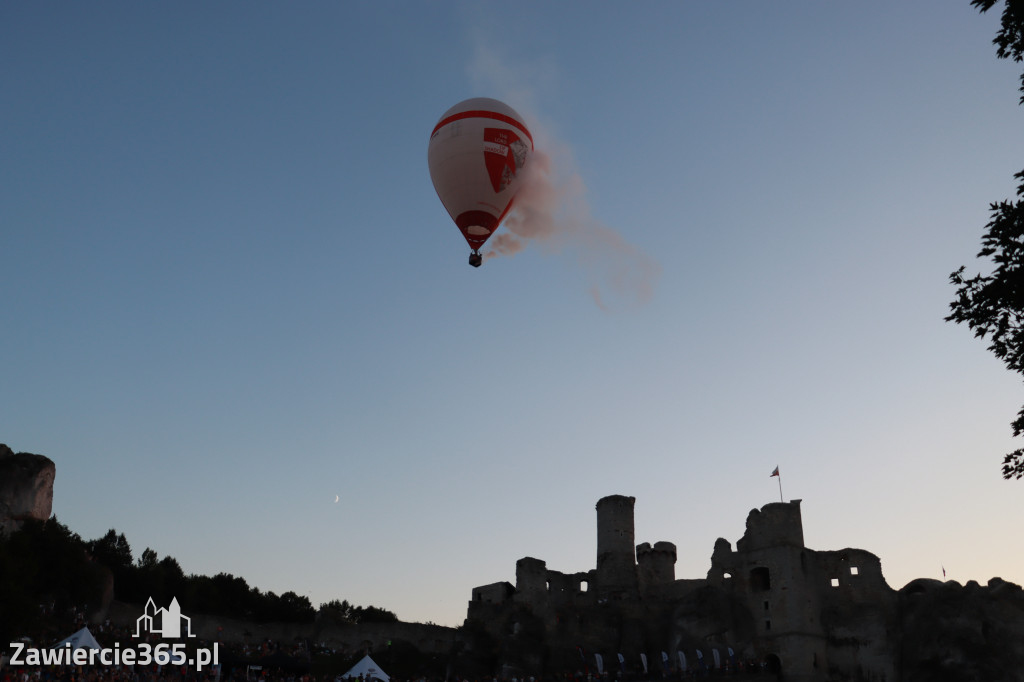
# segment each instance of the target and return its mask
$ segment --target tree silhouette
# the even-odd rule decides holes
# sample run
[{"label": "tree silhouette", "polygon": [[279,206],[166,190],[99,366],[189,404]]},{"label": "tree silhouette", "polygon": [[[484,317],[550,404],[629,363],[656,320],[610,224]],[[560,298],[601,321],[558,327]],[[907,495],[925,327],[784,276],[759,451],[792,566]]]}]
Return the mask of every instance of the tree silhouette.
[{"label": "tree silhouette", "polygon": [[[967,324],[977,337],[990,339],[989,350],[1012,371],[1024,374],[1024,170],[1015,176],[1019,181],[1016,202],[1005,200],[990,205],[991,217],[977,258],[990,258],[994,268],[990,275],[965,278],[963,266],[950,275],[950,281],[957,286],[956,298],[950,303],[951,314],[945,320]],[[1024,0],[1005,0],[1001,21],[1001,27],[994,41],[999,59],[1024,60]],[[1002,472],[1005,479],[1024,477],[1024,448],[1020,448],[1004,456]],[[1024,434],[1024,407],[1012,423],[1014,438]],[[984,13],[996,6],[998,0],[972,0],[971,4]],[[1022,73],[1020,91],[1024,93],[1024,73]],[[1024,104],[1024,94],[1019,103]]]},{"label": "tree silhouette", "polygon": [[[112,528],[101,538],[86,542],[53,517],[47,521],[27,520],[20,530],[0,536],[0,641],[8,641],[39,625],[42,619],[66,617],[71,612],[90,614],[99,607],[113,577],[114,598],[141,605],[151,598],[158,604],[166,606],[176,597],[185,612],[223,616],[260,623],[273,622],[312,623],[317,615],[308,598],[291,591],[278,595],[250,586],[243,578],[222,572],[212,577],[185,573],[176,559],[170,556],[161,557],[148,546],[134,562],[127,538]],[[395,613],[376,607],[361,607],[335,600],[320,607],[331,612],[329,616],[351,623],[398,621]]]},{"label": "tree silhouette", "polygon": [[[1012,59],[1017,62],[1024,60],[1024,0],[1006,0],[1001,18],[1001,27],[993,42],[997,47],[997,56],[1002,59]],[[972,0],[971,5],[977,7],[982,13],[986,12],[996,5],[998,0]],[[1024,93],[1024,73],[1021,74],[1021,92]],[[1019,103],[1024,104],[1024,95],[1023,93]]]}]

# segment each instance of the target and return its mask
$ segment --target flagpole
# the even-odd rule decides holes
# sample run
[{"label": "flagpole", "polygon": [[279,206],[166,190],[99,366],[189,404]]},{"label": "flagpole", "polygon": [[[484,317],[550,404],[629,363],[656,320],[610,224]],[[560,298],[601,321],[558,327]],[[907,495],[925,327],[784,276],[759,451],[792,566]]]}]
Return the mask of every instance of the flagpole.
[{"label": "flagpole", "polygon": [[781,483],[781,476],[780,471],[777,465],[769,477],[776,477],[779,479],[780,501],[784,503],[784,499],[783,497]]}]

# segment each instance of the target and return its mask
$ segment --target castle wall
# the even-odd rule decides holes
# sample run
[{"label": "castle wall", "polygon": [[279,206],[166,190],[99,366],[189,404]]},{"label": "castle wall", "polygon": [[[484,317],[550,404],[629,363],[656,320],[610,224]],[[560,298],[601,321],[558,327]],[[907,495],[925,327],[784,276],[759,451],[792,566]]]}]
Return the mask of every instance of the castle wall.
[{"label": "castle wall", "polygon": [[550,604],[555,607],[571,604],[577,605],[594,601],[593,595],[589,595],[589,581],[592,576],[588,573],[565,574],[554,571],[548,571],[548,596]]},{"label": "castle wall", "polygon": [[503,643],[503,663],[522,676],[579,667],[577,645],[586,649],[593,667],[593,653],[602,653],[607,670],[618,671],[617,655],[622,652],[634,669],[642,652],[657,670],[662,650],[669,654],[672,670],[678,672],[678,652],[684,652],[692,669],[696,664],[696,652],[735,649],[738,661],[763,663],[789,681],[855,680],[859,682],[899,681],[899,640],[900,616],[895,592],[886,584],[878,557],[864,550],[813,551],[804,546],[800,500],[765,505],[748,513],[745,532],[734,547],[722,537],[716,541],[706,579],[675,579],[676,546],[668,542],[634,544],[633,515],[635,498],[617,495],[603,498],[597,502],[598,551],[596,568],[588,573],[565,574],[549,570],[543,561],[527,557],[517,562],[517,584],[510,603],[500,604],[501,589],[491,586],[477,589],[482,599],[491,593],[493,601],[480,607],[478,623]]},{"label": "castle wall", "polygon": [[864,550],[848,548],[843,550],[813,552],[815,561],[823,573],[823,579],[821,586],[847,599],[863,602],[876,600],[881,592],[890,593],[891,591],[882,574],[880,559],[875,555]]},{"label": "castle wall", "polygon": [[828,652],[830,665],[837,670],[855,671],[865,679],[884,680],[894,678],[897,652],[892,644],[891,633],[897,629],[897,593],[889,587],[883,577],[879,558],[870,552],[849,548],[844,550],[811,552],[818,574],[822,605],[822,623],[827,635],[829,646]]},{"label": "castle wall", "polygon": [[472,593],[472,602],[486,604],[502,604],[510,600],[515,589],[509,582],[500,582],[484,586],[473,588]]},{"label": "castle wall", "polygon": [[651,586],[644,592],[643,599],[651,603],[666,602],[673,602],[684,598],[696,590],[704,587],[709,584],[707,580],[703,579],[677,579],[670,582]]}]

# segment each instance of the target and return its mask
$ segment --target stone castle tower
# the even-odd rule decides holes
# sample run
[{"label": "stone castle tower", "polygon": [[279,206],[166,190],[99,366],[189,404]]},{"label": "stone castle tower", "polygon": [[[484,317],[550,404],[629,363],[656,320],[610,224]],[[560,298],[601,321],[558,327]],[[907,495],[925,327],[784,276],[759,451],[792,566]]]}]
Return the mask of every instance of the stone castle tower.
[{"label": "stone castle tower", "polygon": [[639,586],[641,594],[646,594],[652,592],[659,586],[670,584],[675,581],[675,565],[677,557],[676,545],[670,542],[658,541],[653,546],[649,543],[642,543],[636,547],[636,554],[638,569]]},{"label": "stone castle tower", "polygon": [[612,495],[601,499],[596,503],[597,517],[597,556],[595,584],[598,599],[616,600],[636,598],[638,591],[638,581],[635,557],[634,532],[634,510],[635,498],[619,495]]},{"label": "stone castle tower", "polygon": [[746,602],[754,618],[755,634],[773,662],[785,660],[789,674],[815,680],[828,669],[826,632],[821,621],[821,588],[817,579],[816,558],[810,558],[804,544],[800,499],[787,503],[770,503],[748,515],[745,534],[737,543],[737,552],[732,552],[728,542],[720,541],[716,544],[708,577],[730,585],[734,593]]}]

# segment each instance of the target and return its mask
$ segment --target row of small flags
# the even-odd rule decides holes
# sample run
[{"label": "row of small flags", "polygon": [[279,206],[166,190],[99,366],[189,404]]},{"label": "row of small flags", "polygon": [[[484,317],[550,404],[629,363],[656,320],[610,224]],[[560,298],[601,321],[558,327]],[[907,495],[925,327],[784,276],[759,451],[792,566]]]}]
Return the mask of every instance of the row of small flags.
[{"label": "row of small flags", "polygon": [[[680,672],[689,670],[686,654],[682,651],[677,651]],[[603,656],[599,653],[594,653],[594,658],[598,674],[604,674],[604,663]],[[714,663],[713,668],[717,669],[722,667],[721,656],[717,648],[712,648],[711,652]],[[696,656],[699,667],[704,670],[708,670],[702,650],[696,649]],[[661,655],[664,672],[670,673],[670,658],[667,652],[662,651]],[[640,658],[644,673],[648,675],[648,660],[645,653],[641,653]],[[726,647],[728,657],[732,667],[736,665],[734,650],[730,647]],[[625,673],[626,658],[620,652],[617,656],[621,671]],[[581,646],[576,646],[577,650],[585,667],[587,663],[585,651]]]}]

